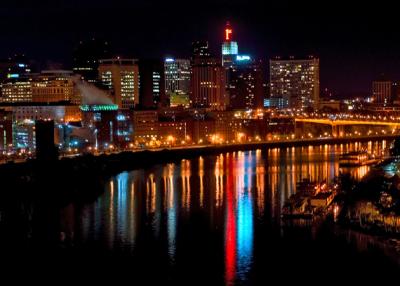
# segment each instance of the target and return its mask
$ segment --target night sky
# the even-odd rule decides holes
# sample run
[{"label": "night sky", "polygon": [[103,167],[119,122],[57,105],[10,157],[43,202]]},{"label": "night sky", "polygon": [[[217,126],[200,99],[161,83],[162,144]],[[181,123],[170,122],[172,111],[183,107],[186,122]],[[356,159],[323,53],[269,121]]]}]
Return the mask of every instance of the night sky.
[{"label": "night sky", "polygon": [[263,59],[276,55],[318,55],[321,60],[321,88],[329,88],[336,94],[363,92],[369,92],[372,80],[383,72],[394,80],[400,80],[400,14],[390,2],[380,1],[372,5],[365,1],[351,4],[347,1],[318,1],[322,3],[302,1],[241,1],[231,0],[227,1],[209,0],[198,1],[156,0],[50,0],[41,1],[12,0],[0,2],[0,18],[1,32],[0,57],[5,58],[16,52],[23,52],[30,58],[51,66],[62,62],[66,68],[71,64],[72,51],[77,42],[94,36],[108,39],[116,55],[135,57],[162,57],[169,55],[180,57],[189,57],[191,40],[208,39],[213,51],[219,55],[222,35],[225,22],[229,20],[233,26],[236,39],[239,43],[239,51]]}]

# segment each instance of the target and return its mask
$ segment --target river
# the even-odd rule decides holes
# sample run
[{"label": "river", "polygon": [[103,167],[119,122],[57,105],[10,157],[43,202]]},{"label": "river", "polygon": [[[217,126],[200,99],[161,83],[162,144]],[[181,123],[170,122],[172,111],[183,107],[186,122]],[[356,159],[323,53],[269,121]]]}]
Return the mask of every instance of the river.
[{"label": "river", "polygon": [[328,280],[364,279],[388,277],[391,272],[399,269],[398,264],[374,243],[360,249],[357,235],[349,236],[332,223],[287,225],[282,223],[280,217],[281,209],[286,199],[295,192],[296,183],[304,178],[330,181],[341,172],[351,172],[354,177],[360,178],[368,172],[368,166],[352,169],[340,169],[338,163],[339,154],[366,147],[370,153],[381,154],[387,147],[388,141],[376,142],[343,144],[232,152],[157,165],[150,168],[123,172],[109,179],[104,186],[104,192],[94,201],[83,204],[72,203],[62,209],[31,217],[27,224],[9,226],[16,221],[3,215],[0,231],[6,232],[18,245],[9,242],[1,251],[15,258],[17,266],[22,260],[23,269],[32,267],[35,263],[35,257],[47,259],[46,268],[50,265],[66,277],[83,276],[101,281],[106,276],[114,281],[118,278],[129,279],[133,285],[167,284],[206,285],[277,285],[271,281],[320,284],[320,276]]}]

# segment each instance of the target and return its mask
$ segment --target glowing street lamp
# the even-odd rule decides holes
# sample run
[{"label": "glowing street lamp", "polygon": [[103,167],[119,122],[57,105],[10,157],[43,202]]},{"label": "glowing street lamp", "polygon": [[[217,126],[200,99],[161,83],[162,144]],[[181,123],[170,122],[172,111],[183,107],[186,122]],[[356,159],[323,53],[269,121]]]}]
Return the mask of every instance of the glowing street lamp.
[{"label": "glowing street lamp", "polygon": [[175,141],[176,138],[174,136],[170,135],[167,137],[167,141],[170,146],[172,146],[172,145]]},{"label": "glowing street lamp", "polygon": [[241,132],[237,134],[237,139],[239,142],[243,142],[241,141],[245,138],[245,134],[242,132]]}]

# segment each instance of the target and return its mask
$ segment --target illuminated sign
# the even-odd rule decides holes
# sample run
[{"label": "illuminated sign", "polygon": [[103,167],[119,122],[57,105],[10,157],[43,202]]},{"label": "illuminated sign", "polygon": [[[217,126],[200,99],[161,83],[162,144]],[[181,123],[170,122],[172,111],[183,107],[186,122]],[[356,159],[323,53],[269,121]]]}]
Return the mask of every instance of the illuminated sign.
[{"label": "illuminated sign", "polygon": [[23,68],[25,67],[25,64],[18,64],[18,67]]},{"label": "illuminated sign", "polygon": [[167,58],[166,57],[165,62],[174,62],[174,59],[172,58]]},{"label": "illuminated sign", "polygon": [[95,111],[93,112],[102,111],[113,111],[118,110],[118,105],[111,104],[109,105],[81,105],[80,107],[81,111],[86,112]]},{"label": "illuminated sign", "polygon": [[9,74],[8,73],[7,78],[11,79],[9,78],[19,78],[19,74]]},{"label": "illuminated sign", "polygon": [[249,61],[251,59],[250,56],[246,55],[237,55],[236,58],[237,61]]},{"label": "illuminated sign", "polygon": [[231,28],[226,28],[225,31],[225,39],[226,41],[230,41],[231,39],[232,34],[233,32]]}]

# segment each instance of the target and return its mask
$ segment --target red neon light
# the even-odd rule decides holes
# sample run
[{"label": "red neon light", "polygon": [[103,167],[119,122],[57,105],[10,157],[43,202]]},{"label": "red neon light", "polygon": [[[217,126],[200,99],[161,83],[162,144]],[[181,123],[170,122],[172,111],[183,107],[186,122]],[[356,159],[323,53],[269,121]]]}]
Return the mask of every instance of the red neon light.
[{"label": "red neon light", "polygon": [[233,32],[232,29],[228,28],[226,28],[225,31],[225,37],[226,41],[227,41],[231,40],[231,36]]}]

